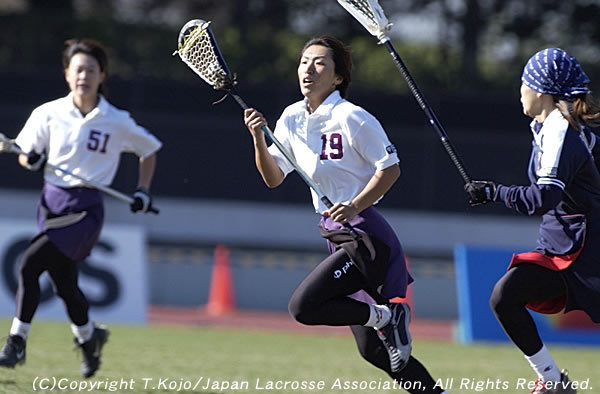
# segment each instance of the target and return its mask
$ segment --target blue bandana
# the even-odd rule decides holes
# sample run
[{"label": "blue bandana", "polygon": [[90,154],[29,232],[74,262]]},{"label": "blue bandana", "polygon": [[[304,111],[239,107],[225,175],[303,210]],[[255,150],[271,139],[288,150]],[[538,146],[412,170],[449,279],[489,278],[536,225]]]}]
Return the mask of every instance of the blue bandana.
[{"label": "blue bandana", "polygon": [[524,84],[538,93],[547,94],[563,98],[568,99],[576,95],[587,94],[591,92],[586,86],[590,81],[588,77],[582,69],[576,59],[560,48],[548,48],[538,52],[531,57],[525,66],[523,72],[521,79]]}]

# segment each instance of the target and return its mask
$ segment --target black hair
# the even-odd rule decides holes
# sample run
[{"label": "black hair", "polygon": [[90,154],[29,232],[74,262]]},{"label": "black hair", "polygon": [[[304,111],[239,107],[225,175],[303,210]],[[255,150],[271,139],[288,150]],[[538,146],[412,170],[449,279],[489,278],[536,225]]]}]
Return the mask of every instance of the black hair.
[{"label": "black hair", "polygon": [[346,98],[348,89],[351,81],[352,67],[351,51],[347,46],[337,39],[331,36],[325,35],[313,37],[305,43],[300,53],[299,60],[307,48],[314,45],[321,45],[331,50],[333,59],[335,66],[335,73],[342,78],[342,82],[335,88],[340,92],[341,97]]},{"label": "black hair", "polygon": [[69,66],[71,59],[75,54],[80,53],[90,55],[96,59],[100,67],[100,71],[105,73],[105,79],[99,87],[98,92],[106,96],[107,94],[107,89],[106,82],[108,75],[108,58],[107,51],[101,43],[95,40],[84,38],[80,39],[70,39],[65,41],[65,49],[63,50],[62,59],[63,69],[66,70]]}]

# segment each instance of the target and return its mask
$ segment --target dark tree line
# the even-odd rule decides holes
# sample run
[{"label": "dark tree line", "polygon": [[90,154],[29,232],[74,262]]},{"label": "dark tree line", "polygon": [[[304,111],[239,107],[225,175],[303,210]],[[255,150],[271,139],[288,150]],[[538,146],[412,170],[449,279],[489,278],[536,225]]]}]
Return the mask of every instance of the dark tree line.
[{"label": "dark tree line", "polygon": [[[387,54],[364,29],[333,0],[289,0],[285,1],[255,0],[152,0],[136,3],[135,8],[126,8],[126,3],[116,0],[91,0],[83,1],[61,0],[29,0],[24,12],[0,14],[0,35],[11,38],[0,53],[0,66],[21,69],[61,64],[56,60],[63,40],[73,36],[92,36],[105,42],[115,56],[113,71],[123,76],[144,75],[160,77],[189,78],[193,77],[169,56],[175,48],[178,28],[189,19],[199,17],[213,22],[213,29],[231,67],[251,83],[276,80],[293,83],[296,57],[303,42],[313,34],[332,33],[352,45],[356,67],[356,83],[367,88],[406,92],[406,88],[400,79],[389,77],[395,70]],[[405,1],[379,0],[390,20],[413,15],[435,15],[441,27],[438,42],[416,44],[403,39],[394,43],[414,76],[427,89],[444,87],[456,91],[507,90],[520,73],[522,64],[533,52],[546,46],[560,46],[570,51],[582,61],[591,77],[599,78],[600,42],[600,2],[596,0],[553,0],[533,1],[511,0],[409,0]]]}]

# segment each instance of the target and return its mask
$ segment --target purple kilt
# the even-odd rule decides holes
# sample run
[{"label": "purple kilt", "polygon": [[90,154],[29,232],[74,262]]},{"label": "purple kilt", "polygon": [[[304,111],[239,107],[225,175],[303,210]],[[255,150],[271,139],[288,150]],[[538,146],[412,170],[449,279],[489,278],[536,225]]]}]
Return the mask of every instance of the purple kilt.
[{"label": "purple kilt", "polygon": [[[54,245],[64,254],[71,259],[78,262],[83,260],[90,255],[92,249],[99,238],[103,223],[104,215],[103,196],[99,190],[85,187],[62,188],[45,182],[41,199],[38,206],[38,226],[40,233],[45,233]],[[83,212],[87,214],[79,221],[62,227],[46,229],[49,220]]]},{"label": "purple kilt", "polygon": [[[406,297],[407,286],[414,281],[407,269],[404,253],[401,244],[392,228],[382,215],[372,206],[371,206],[352,219],[351,224],[353,227],[379,240],[388,246],[390,250],[390,261],[381,293],[385,298],[389,299],[397,297]],[[342,224],[335,222],[329,217],[321,216],[320,225],[327,230],[337,230],[345,228]],[[328,246],[331,253],[335,250],[335,245],[328,241]]]}]

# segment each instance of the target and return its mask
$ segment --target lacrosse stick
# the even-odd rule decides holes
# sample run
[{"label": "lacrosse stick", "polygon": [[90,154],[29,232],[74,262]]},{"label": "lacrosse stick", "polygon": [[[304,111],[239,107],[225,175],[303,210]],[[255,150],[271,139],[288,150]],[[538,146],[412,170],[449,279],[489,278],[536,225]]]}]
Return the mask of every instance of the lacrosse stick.
[{"label": "lacrosse stick", "polygon": [[471,182],[471,178],[467,173],[460,158],[451,144],[448,136],[430,106],[426,101],[404,63],[394,48],[387,34],[392,25],[388,20],[377,0],[337,0],[339,4],[343,7],[356,19],[361,23],[369,33],[378,39],[378,44],[384,44],[393,58],[394,62],[406,81],[413,95],[422,109],[426,114],[431,124],[439,135],[441,142],[458,170],[465,183]]},{"label": "lacrosse stick", "polygon": [[[134,202],[133,198],[109,187],[90,181],[70,171],[51,164],[46,162],[45,166],[54,171],[59,171],[65,174],[81,181],[87,186],[97,189],[122,201],[131,204]],[[0,153],[11,153],[27,155],[12,139],[7,138],[4,134],[0,133]],[[149,211],[156,214],[160,213],[158,209],[154,207],[150,207]]]},{"label": "lacrosse stick", "polygon": [[[178,55],[184,63],[206,82],[216,90],[224,91],[236,101],[243,110],[250,108],[236,92],[234,87],[237,83],[235,76],[231,74],[219,49],[215,38],[209,26],[210,22],[199,19],[189,20],[182,28],[178,38],[178,50],[172,54]],[[271,130],[265,125],[262,129],[294,168],[306,184],[312,189],[327,208],[333,207],[333,203],[320,190],[317,184],[306,174],[287,150],[276,138]],[[343,224],[355,240],[360,236],[349,223]]]}]

